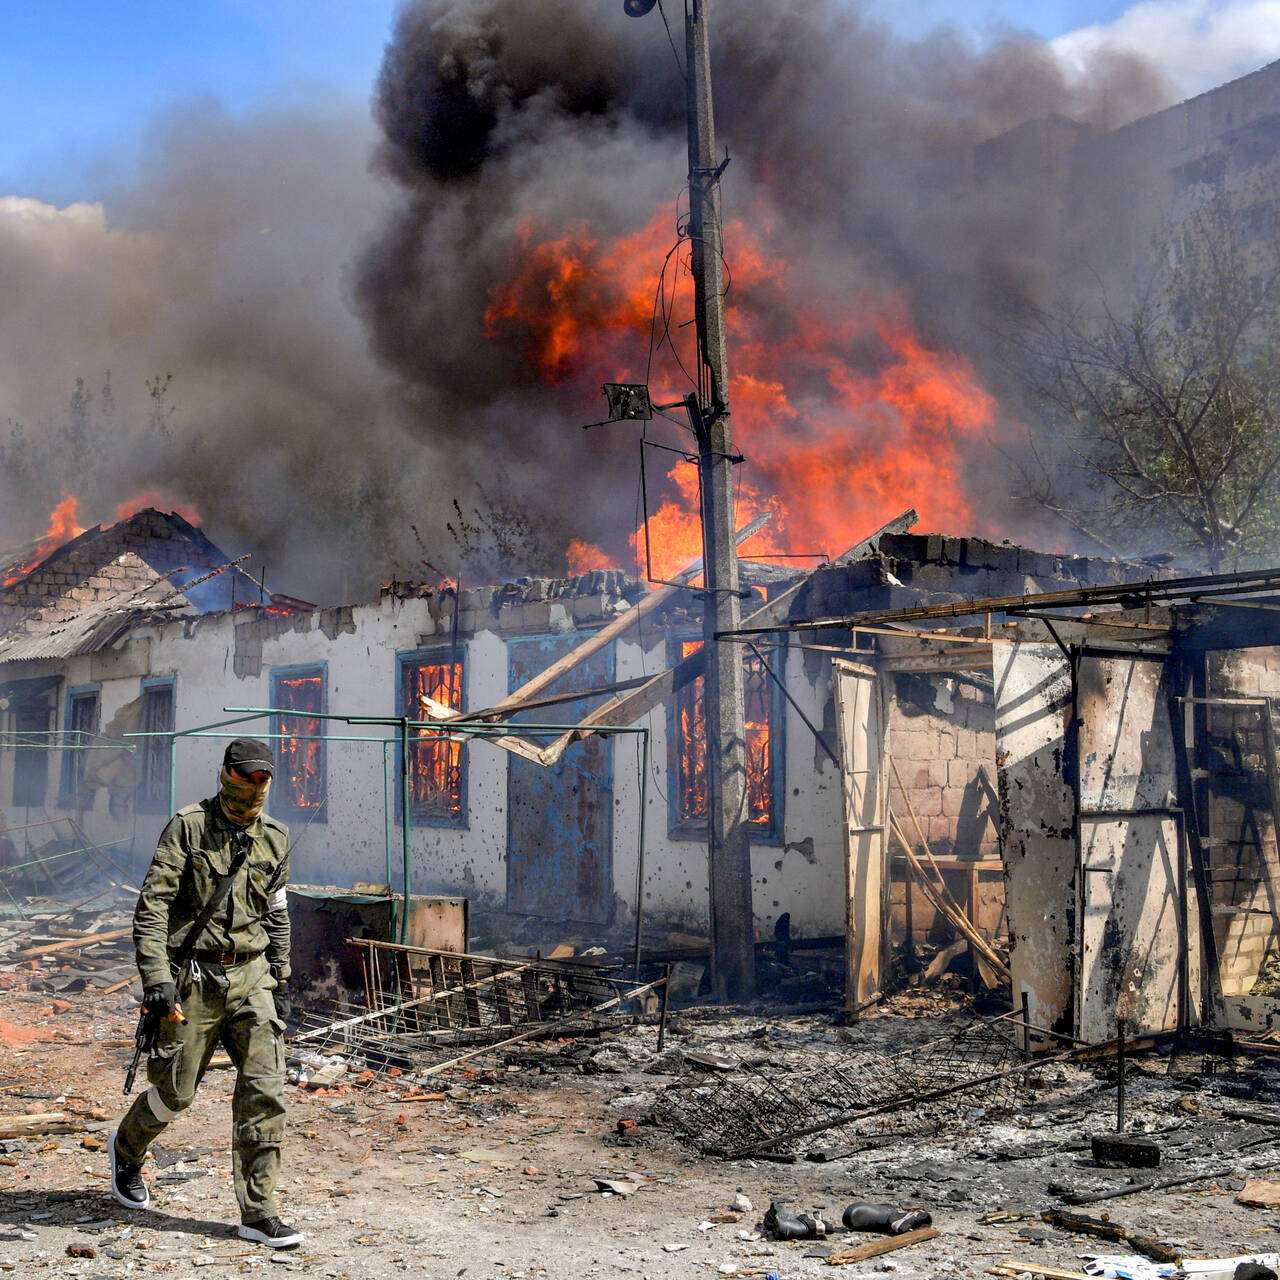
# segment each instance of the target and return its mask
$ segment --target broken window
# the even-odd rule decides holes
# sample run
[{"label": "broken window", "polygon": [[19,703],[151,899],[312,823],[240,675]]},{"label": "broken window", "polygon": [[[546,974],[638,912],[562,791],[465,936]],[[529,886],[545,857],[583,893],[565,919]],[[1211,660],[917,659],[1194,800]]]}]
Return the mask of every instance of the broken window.
[{"label": "broken window", "polygon": [[[754,838],[772,838],[780,832],[780,752],[778,748],[782,709],[778,691],[760,658],[743,653],[748,819]],[[707,758],[702,676],[675,693],[669,727],[670,771],[672,776],[671,817],[673,834],[694,834],[705,832],[707,814]],[[684,659],[701,648],[702,641],[681,640],[673,660]]]},{"label": "broken window", "polygon": [[[408,791],[411,824],[463,827],[465,823],[465,758],[462,744],[445,740],[428,728],[410,730]],[[426,697],[457,710],[463,710],[464,674],[462,657],[450,650],[399,655],[399,690],[401,714],[417,720],[426,718],[420,699]],[[402,792],[397,791],[397,808],[403,808]]]},{"label": "broken window", "polygon": [[323,665],[277,669],[271,672],[273,708],[293,714],[279,714],[274,719],[277,766],[268,807],[272,811],[291,814],[309,821],[326,821],[324,720],[320,718],[326,708],[325,669]]},{"label": "broken window", "polygon": [[150,736],[139,739],[137,804],[140,810],[150,812],[168,812],[170,807],[170,788],[173,739],[168,736],[175,727],[174,681],[170,680],[144,682],[142,694],[141,731]]},{"label": "broken window", "polygon": [[9,742],[14,748],[12,803],[16,807],[38,808],[46,805],[48,785],[49,755],[60,677],[42,677],[34,679],[8,682],[0,690],[9,705]]},{"label": "broken window", "polygon": [[99,689],[97,685],[68,690],[65,727],[67,732],[64,743],[59,801],[63,806],[78,805],[89,798],[80,795],[88,757],[87,752],[98,732],[100,697]]}]

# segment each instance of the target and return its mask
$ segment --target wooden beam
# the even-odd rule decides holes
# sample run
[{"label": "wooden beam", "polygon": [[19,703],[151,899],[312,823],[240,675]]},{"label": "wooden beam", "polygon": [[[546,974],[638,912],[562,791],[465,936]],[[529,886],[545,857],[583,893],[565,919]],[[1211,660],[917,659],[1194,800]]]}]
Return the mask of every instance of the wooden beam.
[{"label": "wooden beam", "polygon": [[853,1263],[912,1246],[938,1237],[940,1233],[937,1228],[925,1227],[884,1239],[871,1242],[826,1256],[825,1263],[831,1267]]},{"label": "wooden beam", "polygon": [[888,657],[880,660],[879,667],[884,673],[940,673],[973,670],[991,670],[993,665],[992,647],[987,644],[958,651],[939,651]]},{"label": "wooden beam", "polygon": [[[634,723],[668,699],[674,693],[702,675],[705,668],[705,656],[700,649],[626,695],[608,701],[588,714],[575,728],[541,749],[522,739],[506,736],[488,741],[547,767],[557,762],[571,743],[582,739],[598,727],[621,727]],[[624,632],[648,605],[649,612],[679,588],[666,588],[652,595],[521,688],[483,714],[510,713],[518,709],[517,703],[546,687],[543,677],[554,670],[551,680]],[[831,564],[841,566],[868,554],[885,534],[907,532],[920,518],[911,508],[838,556]],[[808,575],[743,620],[743,625],[766,626],[783,618],[808,579]],[[428,711],[431,719],[464,719],[467,715],[420,697],[425,710],[430,704],[441,709]],[[739,543],[763,525],[759,517],[738,534]],[[701,569],[700,560],[688,572],[690,577]]]},{"label": "wooden beam", "polygon": [[98,933],[82,934],[57,943],[32,946],[14,953],[17,958],[33,957],[73,950],[101,942],[117,940],[131,935],[134,929],[130,926]]},{"label": "wooden beam", "polygon": [[[667,585],[653,592],[580,644],[491,707],[485,714],[496,716],[509,712],[521,703],[546,689],[566,672],[579,665],[625,632],[642,618],[659,609],[680,592],[696,576],[703,571],[703,564],[700,558],[676,575],[675,582],[679,585]],[[766,512],[752,520],[735,534],[735,544],[739,545],[760,530],[771,517],[772,512]]]}]

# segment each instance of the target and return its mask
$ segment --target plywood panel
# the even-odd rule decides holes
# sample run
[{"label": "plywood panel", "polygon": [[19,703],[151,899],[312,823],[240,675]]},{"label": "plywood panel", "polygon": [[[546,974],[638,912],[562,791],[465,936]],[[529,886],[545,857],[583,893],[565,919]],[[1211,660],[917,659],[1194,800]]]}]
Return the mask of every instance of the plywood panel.
[{"label": "plywood panel", "polygon": [[846,1007],[853,1009],[882,989],[885,943],[885,910],[887,898],[885,734],[884,698],[880,677],[871,669],[841,660],[832,664],[841,751],[845,829],[847,917],[846,922]]}]

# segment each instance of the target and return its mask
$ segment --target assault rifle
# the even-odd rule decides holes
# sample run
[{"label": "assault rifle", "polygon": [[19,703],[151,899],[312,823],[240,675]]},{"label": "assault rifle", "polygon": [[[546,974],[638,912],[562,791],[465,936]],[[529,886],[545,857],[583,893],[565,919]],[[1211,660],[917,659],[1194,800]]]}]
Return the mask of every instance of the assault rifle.
[{"label": "assault rifle", "polygon": [[134,1038],[134,1053],[126,1075],[123,1092],[126,1096],[132,1092],[139,1066],[144,1057],[149,1057],[156,1045],[160,1019],[158,1014],[151,1013],[144,1006],[141,1010]]},{"label": "assault rifle", "polygon": [[[230,889],[232,881],[248,857],[251,845],[248,833],[240,829],[234,836],[237,850],[227,873],[220,878],[210,898],[189,930],[184,944],[172,961],[175,970],[180,974],[183,965],[193,952],[197,939]],[[162,1019],[160,1014],[148,1011],[144,1005],[140,1013],[135,1035],[135,1049],[126,1077],[123,1091],[127,1096],[132,1090],[142,1058],[154,1053]],[[173,1021],[187,1022],[180,1005],[175,1002],[174,1011],[167,1016]]]}]

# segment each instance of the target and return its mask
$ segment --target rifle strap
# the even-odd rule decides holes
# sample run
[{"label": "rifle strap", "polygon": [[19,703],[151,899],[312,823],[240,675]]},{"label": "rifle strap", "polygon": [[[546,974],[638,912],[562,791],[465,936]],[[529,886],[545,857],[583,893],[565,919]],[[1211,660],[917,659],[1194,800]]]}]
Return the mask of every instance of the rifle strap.
[{"label": "rifle strap", "polygon": [[251,847],[251,842],[246,832],[237,832],[239,847],[228,870],[218,881],[213,892],[187,934],[182,946],[171,960],[171,966],[180,978],[182,967],[193,955],[199,937],[217,909],[229,892],[234,879],[246,861]]}]

